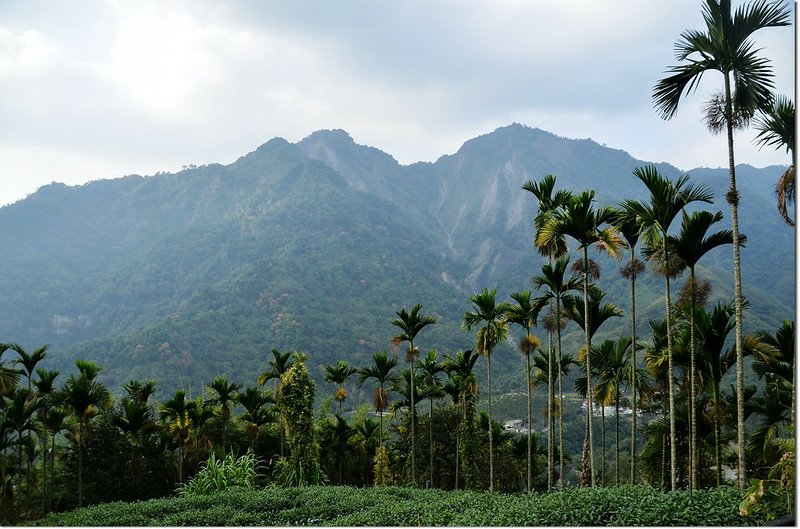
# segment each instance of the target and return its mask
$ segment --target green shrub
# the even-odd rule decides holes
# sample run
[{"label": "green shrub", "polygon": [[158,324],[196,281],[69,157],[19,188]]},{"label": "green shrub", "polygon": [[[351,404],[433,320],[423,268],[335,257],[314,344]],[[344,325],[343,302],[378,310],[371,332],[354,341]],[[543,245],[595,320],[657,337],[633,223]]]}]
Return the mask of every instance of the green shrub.
[{"label": "green shrub", "polygon": [[236,459],[232,453],[219,462],[213,452],[200,471],[187,483],[180,488],[180,495],[206,495],[222,491],[231,487],[253,488],[256,476],[255,459],[252,452],[248,453]]}]

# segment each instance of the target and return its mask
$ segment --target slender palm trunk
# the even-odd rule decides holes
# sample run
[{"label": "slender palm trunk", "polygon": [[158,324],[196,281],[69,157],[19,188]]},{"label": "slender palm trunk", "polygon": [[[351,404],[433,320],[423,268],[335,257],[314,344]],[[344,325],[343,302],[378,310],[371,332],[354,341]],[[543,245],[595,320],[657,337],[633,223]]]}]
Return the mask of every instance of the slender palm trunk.
[{"label": "slender palm trunk", "polygon": [[[410,382],[411,386],[409,391],[410,395],[411,415],[410,413],[411,429],[411,450],[410,454],[411,468],[411,480],[412,486],[416,486],[416,477],[415,444],[415,413],[414,390],[414,375],[413,360],[410,367]],[[413,352],[413,341],[411,346]]]},{"label": "slender palm trunk", "polygon": [[615,451],[616,449],[615,466],[615,485],[620,485],[620,405],[619,388],[618,386],[616,391],[615,406],[616,438]]},{"label": "slender palm trunk", "polygon": [[691,304],[690,327],[690,394],[689,405],[691,422],[690,433],[690,453],[691,459],[690,466],[691,470],[690,489],[694,491],[697,487],[697,467],[699,462],[697,441],[697,406],[696,351],[695,314],[696,300],[696,288],[694,267],[690,267]]},{"label": "slender palm trunk", "polygon": [[531,388],[530,379],[530,354],[525,354],[526,364],[526,371],[527,405],[527,492],[531,492],[532,478],[531,470],[532,442],[532,438],[531,434],[532,430]]},{"label": "slender palm trunk", "polygon": [[[632,399],[631,434],[631,454],[630,459],[631,463],[630,474],[630,481],[633,485],[636,481],[636,434],[637,412],[637,383],[636,376],[637,364],[636,319],[636,296],[635,291],[636,279],[634,267],[632,265],[633,274],[631,284],[631,298],[632,340],[631,344],[632,350],[632,364],[631,377]],[[632,248],[631,251],[631,263],[635,262],[635,256]]]},{"label": "slender palm trunk", "polygon": [[433,399],[431,396],[429,399],[430,403],[429,424],[429,438],[430,460],[430,487],[433,488],[434,486],[434,456],[433,433]]},{"label": "slender palm trunk", "polygon": [[553,408],[554,404],[553,369],[553,354],[552,331],[548,331],[548,355],[547,410],[546,414],[547,426],[548,458],[548,492],[552,490],[554,475],[554,423]]},{"label": "slender palm trunk", "polygon": [[560,488],[564,489],[564,436],[563,423],[564,401],[562,378],[562,356],[560,314],[561,307],[560,303],[560,299],[556,298],[556,302],[557,320],[556,318],[557,334],[557,372],[559,392],[559,483]]},{"label": "slender palm trunk", "polygon": [[745,441],[744,392],[743,328],[741,263],[740,259],[738,205],[739,196],[736,187],[732,115],[733,117],[730,80],[729,75],[725,72],[725,89],[727,125],[727,132],[730,180],[730,187],[726,198],[731,208],[731,218],[733,241],[734,290],[735,320],[736,372],[737,406],[737,428],[738,462],[737,479],[739,488],[744,489],[746,482]]},{"label": "slender palm trunk", "polygon": [[[667,337],[668,361],[668,374],[667,372],[668,383],[669,425],[670,447],[670,476],[671,490],[673,491],[677,489],[676,474],[676,431],[675,414],[674,391],[672,334],[671,325],[671,305],[670,290],[669,271],[665,269],[665,293]],[[663,249],[665,268],[667,267],[668,259],[668,254],[666,233],[664,233],[663,242]]]},{"label": "slender palm trunk", "polygon": [[50,455],[50,474],[48,496],[48,511],[52,511],[53,507],[53,499],[54,477],[54,462],[56,455],[56,435],[57,434],[53,433],[51,445],[52,447],[52,451]]},{"label": "slender palm trunk", "polygon": [[716,481],[719,488],[722,482],[721,453],[721,446],[720,441],[721,431],[719,417],[719,412],[718,408],[719,404],[719,389],[718,384],[715,384],[713,399],[714,401],[714,424],[715,446]]},{"label": "slender palm trunk", "polygon": [[42,438],[43,443],[42,450],[42,473],[41,496],[41,514],[43,518],[46,513],[47,481],[47,461],[48,457],[47,444],[47,434],[45,433]]},{"label": "slender palm trunk", "polygon": [[606,464],[606,443],[605,430],[606,432],[605,423],[605,403],[601,401],[601,467],[600,471],[601,477],[601,486],[606,486],[605,474]]},{"label": "slender palm trunk", "polygon": [[83,477],[82,473],[83,461],[84,435],[85,430],[83,421],[82,419],[79,423],[78,469],[78,507],[82,507],[83,487]]},{"label": "slender palm trunk", "polygon": [[665,482],[667,467],[666,463],[667,455],[666,457],[668,439],[666,432],[662,434],[662,454],[661,477],[661,487],[662,491],[666,491],[666,480]]},{"label": "slender palm trunk", "polygon": [[588,405],[587,412],[589,464],[591,479],[591,486],[595,487],[594,441],[593,434],[592,408],[593,398],[593,388],[591,374],[590,352],[591,346],[591,340],[589,314],[588,289],[588,249],[584,245],[583,252],[583,279],[584,301],[584,319],[586,342],[586,361],[587,393]]},{"label": "slender palm trunk", "polygon": [[493,463],[494,456],[493,449],[492,420],[492,398],[491,375],[491,351],[488,351],[487,358],[487,372],[488,394],[488,414],[489,452],[489,488],[490,492],[493,491],[494,480]]}]

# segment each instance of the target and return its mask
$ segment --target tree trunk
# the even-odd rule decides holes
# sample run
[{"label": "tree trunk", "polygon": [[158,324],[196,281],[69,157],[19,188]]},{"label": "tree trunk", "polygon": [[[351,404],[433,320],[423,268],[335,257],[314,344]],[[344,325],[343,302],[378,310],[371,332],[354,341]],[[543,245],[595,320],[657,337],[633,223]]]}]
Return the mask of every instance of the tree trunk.
[{"label": "tree trunk", "polygon": [[430,487],[433,488],[434,486],[434,459],[433,436],[433,399],[431,396],[429,399],[430,403],[429,426],[429,438],[430,460]]},{"label": "tree trunk", "polygon": [[691,459],[690,464],[691,473],[690,486],[690,490],[697,490],[697,466],[699,462],[697,442],[697,407],[696,354],[695,309],[696,305],[696,288],[694,267],[690,267],[691,306],[690,323],[690,395],[689,404],[691,425],[690,426],[690,455]]},{"label": "tree trunk", "polygon": [[619,387],[617,387],[615,403],[616,413],[615,417],[616,421],[616,446],[615,469],[615,485],[620,486],[620,410]]},{"label": "tree trunk", "polygon": [[525,354],[526,364],[526,371],[527,405],[527,492],[531,492],[532,479],[531,472],[532,439],[531,436],[532,424],[531,395],[530,372],[530,354]]},{"label": "tree trunk", "polygon": [[591,340],[588,301],[588,249],[584,245],[583,252],[583,275],[584,305],[584,319],[586,342],[586,362],[587,392],[588,406],[587,411],[588,433],[589,466],[591,479],[591,486],[595,487],[594,446],[592,413],[593,391],[590,356]]},{"label": "tree trunk", "polygon": [[733,116],[730,80],[729,75],[725,72],[725,95],[730,181],[730,187],[726,198],[731,208],[731,218],[733,247],[735,323],[736,369],[737,409],[737,426],[738,460],[737,479],[739,488],[744,489],[746,484],[745,441],[744,390],[743,328],[741,262],[740,260],[738,206],[739,197],[736,185],[732,114]]},{"label": "tree trunk", "polygon": [[601,486],[606,486],[605,474],[606,464],[606,449],[605,426],[605,403],[601,401]]},{"label": "tree trunk", "polygon": [[564,442],[563,421],[564,401],[562,379],[562,355],[561,336],[560,313],[561,310],[560,299],[556,298],[556,304],[557,318],[556,322],[557,330],[557,372],[559,392],[559,412],[558,416],[559,420],[559,483],[561,489],[564,489]]},{"label": "tree trunk", "polygon": [[[636,379],[637,359],[636,354],[637,350],[636,333],[636,300],[635,289],[636,279],[634,270],[634,275],[631,282],[631,295],[632,337],[632,366],[631,377],[632,399],[631,436],[631,454],[630,459],[631,463],[630,474],[630,480],[631,484],[636,483],[636,434],[637,412],[637,383]],[[631,253],[631,262],[635,262],[635,256],[632,248]]]},{"label": "tree trunk", "polygon": [[489,488],[490,492],[493,491],[494,480],[493,463],[493,446],[492,423],[492,399],[491,376],[491,352],[489,351],[487,355],[488,403],[488,418],[489,448]]},{"label": "tree trunk", "polygon": [[411,425],[411,450],[410,454],[411,468],[411,480],[412,486],[416,486],[416,471],[415,448],[415,404],[414,395],[415,391],[414,380],[413,341],[409,341],[409,346],[411,350],[410,363],[410,386],[409,391],[410,395],[411,417],[410,415]]},{"label": "tree trunk", "polygon": [[554,427],[555,423],[553,414],[554,408],[553,366],[553,354],[552,331],[548,331],[548,376],[547,389],[548,393],[547,402],[547,411],[546,415],[547,425],[548,455],[548,492],[553,489],[555,459],[554,454]]},{"label": "tree trunk", "polygon": [[[665,286],[666,294],[665,298],[666,310],[667,341],[668,357],[668,389],[669,419],[670,453],[670,476],[671,490],[673,491],[677,489],[676,476],[676,434],[674,392],[673,365],[672,333],[671,328],[671,304],[669,274],[665,269]],[[668,261],[668,254],[666,232],[663,235],[663,250],[665,266]]]},{"label": "tree trunk", "polygon": [[82,419],[79,423],[79,432],[78,467],[78,508],[82,507],[83,487],[83,478],[82,474],[83,458],[84,434],[85,430],[84,425]]}]

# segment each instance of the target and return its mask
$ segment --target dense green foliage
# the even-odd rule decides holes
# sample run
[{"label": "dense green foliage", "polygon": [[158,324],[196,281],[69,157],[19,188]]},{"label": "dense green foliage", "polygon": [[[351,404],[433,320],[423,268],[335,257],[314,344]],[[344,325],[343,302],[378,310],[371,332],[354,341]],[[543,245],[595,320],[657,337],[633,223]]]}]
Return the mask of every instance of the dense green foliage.
[{"label": "dense green foliage", "polygon": [[162,499],[132,504],[116,503],[95,506],[48,517],[41,521],[42,525],[97,526],[160,525],[172,526],[195,525],[289,526],[298,525],[368,526],[735,526],[755,524],[758,520],[739,517],[738,506],[741,496],[738,490],[730,488],[690,492],[683,491],[664,493],[645,486],[622,486],[602,489],[573,489],[545,494],[515,495],[480,492],[450,492],[393,487],[362,489],[347,487],[312,487],[290,488],[271,487],[257,491],[234,489],[212,496]]},{"label": "dense green foliage", "polygon": [[207,495],[220,492],[232,488],[253,488],[256,476],[256,469],[255,458],[251,452],[237,458],[232,454],[227,455],[222,459],[218,461],[213,452],[198,473],[184,485],[180,489],[181,496],[202,495]]}]

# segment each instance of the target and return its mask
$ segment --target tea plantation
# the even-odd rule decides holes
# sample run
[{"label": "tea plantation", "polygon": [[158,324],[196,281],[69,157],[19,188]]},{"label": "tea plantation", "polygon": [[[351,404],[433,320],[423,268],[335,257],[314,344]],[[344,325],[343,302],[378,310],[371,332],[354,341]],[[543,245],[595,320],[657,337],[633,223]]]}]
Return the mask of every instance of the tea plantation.
[{"label": "tea plantation", "polygon": [[756,525],[764,520],[740,517],[738,510],[742,495],[738,489],[728,487],[693,492],[683,491],[665,493],[647,486],[625,486],[606,488],[575,488],[547,494],[503,494],[483,492],[427,490],[391,487],[361,489],[349,487],[314,486],[291,488],[272,487],[256,490],[233,488],[214,495],[191,495],[133,503],[108,503],[50,516],[39,521],[37,525],[58,526],[258,526],[330,525],[335,526],[733,526]]}]

